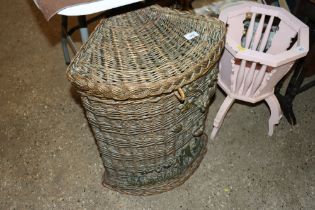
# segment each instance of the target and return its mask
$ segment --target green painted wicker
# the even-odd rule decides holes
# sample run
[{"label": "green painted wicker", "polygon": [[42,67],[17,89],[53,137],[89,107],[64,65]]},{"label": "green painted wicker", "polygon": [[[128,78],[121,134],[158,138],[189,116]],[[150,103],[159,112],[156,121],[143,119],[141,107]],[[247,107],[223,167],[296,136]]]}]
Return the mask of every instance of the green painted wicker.
[{"label": "green painted wicker", "polygon": [[[105,169],[103,182],[104,186],[126,193],[136,195],[148,195],[167,191],[183,183],[198,167],[206,151],[206,144],[207,138],[203,132],[204,123],[210,99],[214,93],[216,85],[217,71],[216,64],[221,54],[224,44],[225,27],[221,22],[214,18],[196,16],[188,13],[184,13],[156,6],[146,8],[102,20],[75,58],[68,69],[68,78],[79,90],[88,120],[94,133]],[[200,35],[188,41],[184,35],[195,30]]]}]

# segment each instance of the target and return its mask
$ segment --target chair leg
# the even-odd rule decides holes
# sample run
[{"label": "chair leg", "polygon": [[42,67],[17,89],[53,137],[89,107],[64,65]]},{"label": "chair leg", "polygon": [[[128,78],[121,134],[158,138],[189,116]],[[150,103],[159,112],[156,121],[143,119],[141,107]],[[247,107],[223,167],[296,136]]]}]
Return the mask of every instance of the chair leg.
[{"label": "chair leg", "polygon": [[66,65],[69,65],[70,63],[70,57],[68,47],[68,43],[67,38],[68,34],[68,17],[66,16],[61,16],[61,43],[63,52]]},{"label": "chair leg", "polygon": [[[69,65],[71,61],[69,52],[68,45],[69,44],[75,54],[77,51],[77,50],[74,43],[71,38],[71,34],[73,33],[75,29],[70,29],[72,30],[68,31],[68,17],[66,16],[61,16],[61,40],[62,48],[66,65]],[[78,19],[78,25],[80,32],[82,42],[85,43],[88,39],[89,35],[87,25],[86,17],[84,16],[79,16]]]},{"label": "chair leg", "polygon": [[265,99],[270,109],[271,114],[269,120],[269,130],[268,135],[271,136],[273,135],[274,126],[279,123],[280,120],[282,116],[282,112],[280,106],[280,105],[275,95],[273,94]]},{"label": "chair leg", "polygon": [[87,25],[86,17],[84,16],[78,16],[78,22],[80,29],[80,33],[82,42],[84,43],[88,40],[89,34],[88,30]]},{"label": "chair leg", "polygon": [[221,126],[224,119],[228,111],[233,103],[235,99],[229,96],[227,96],[224,101],[220,107],[220,108],[215,118],[213,125],[213,130],[212,130],[210,138],[213,140],[215,137],[218,131]]}]

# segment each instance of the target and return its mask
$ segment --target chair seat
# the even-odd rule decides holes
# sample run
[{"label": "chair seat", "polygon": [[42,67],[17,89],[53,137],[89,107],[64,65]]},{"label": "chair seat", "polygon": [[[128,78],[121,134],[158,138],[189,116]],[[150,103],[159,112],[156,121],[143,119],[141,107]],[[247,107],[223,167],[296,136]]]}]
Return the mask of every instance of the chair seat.
[{"label": "chair seat", "polygon": [[104,11],[122,6],[142,1],[144,0],[98,0],[100,1],[86,3],[84,4],[80,4],[65,8],[58,12],[59,15],[72,16],[88,15]]}]

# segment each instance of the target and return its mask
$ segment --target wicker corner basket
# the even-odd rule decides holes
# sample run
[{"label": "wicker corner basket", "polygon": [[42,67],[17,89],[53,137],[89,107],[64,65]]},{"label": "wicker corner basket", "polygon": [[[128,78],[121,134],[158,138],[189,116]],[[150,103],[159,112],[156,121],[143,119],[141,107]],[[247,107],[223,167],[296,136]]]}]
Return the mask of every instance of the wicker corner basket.
[{"label": "wicker corner basket", "polygon": [[[103,184],[107,187],[122,192],[135,195],[148,195],[167,191],[183,183],[198,167],[206,151],[206,144],[207,138],[203,132],[204,123],[210,99],[215,90],[217,74],[216,65],[224,45],[225,25],[213,18],[196,16],[156,6],[146,8],[102,20],[71,64],[68,69],[68,78],[79,90],[88,120],[93,130],[105,169]],[[191,37],[184,36],[191,33],[195,36]]]}]

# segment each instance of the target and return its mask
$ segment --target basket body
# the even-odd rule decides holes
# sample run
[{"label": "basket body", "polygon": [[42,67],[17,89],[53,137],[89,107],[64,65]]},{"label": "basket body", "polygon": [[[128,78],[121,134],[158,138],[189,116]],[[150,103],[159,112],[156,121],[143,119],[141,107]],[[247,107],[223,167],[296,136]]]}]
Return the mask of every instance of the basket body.
[{"label": "basket body", "polygon": [[202,159],[206,151],[206,139],[203,133],[206,115],[211,96],[214,94],[216,82],[217,71],[214,70],[183,88],[186,98],[182,103],[177,97],[174,92],[156,97],[152,97],[136,100],[121,101],[106,99],[101,99],[82,94],[82,100],[86,111],[86,115],[94,133],[105,168],[104,185],[122,192],[139,195],[145,195],[163,192],[171,189],[183,183],[194,171],[198,166]]},{"label": "basket body", "polygon": [[[167,191],[183,183],[199,165],[206,151],[206,138],[203,132],[204,123],[210,99],[215,90],[217,73],[217,64],[224,46],[225,25],[216,19],[198,16],[153,6],[103,20],[96,28],[68,68],[68,78],[77,88],[81,94],[86,115],[94,133],[105,169],[103,185],[118,191],[135,195],[148,195]],[[195,37],[186,38],[192,31]]]}]

